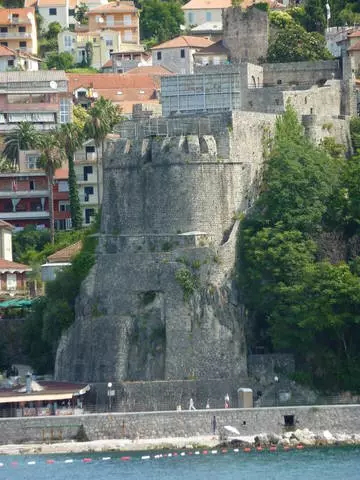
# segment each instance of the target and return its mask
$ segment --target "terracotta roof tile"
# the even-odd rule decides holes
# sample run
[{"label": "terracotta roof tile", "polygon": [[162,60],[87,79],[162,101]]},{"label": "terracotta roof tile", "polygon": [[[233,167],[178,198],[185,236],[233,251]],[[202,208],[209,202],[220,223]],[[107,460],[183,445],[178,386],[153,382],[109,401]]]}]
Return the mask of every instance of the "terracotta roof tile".
[{"label": "terracotta roof tile", "polygon": [[50,263],[64,262],[68,262],[78,253],[79,253],[82,247],[82,241],[79,241],[75,243],[56,252],[48,257],[47,260]]},{"label": "terracotta roof tile", "polygon": [[[191,0],[182,7],[183,10],[199,9],[200,10],[207,9],[205,10],[218,9],[225,9],[231,7],[233,1],[229,0]],[[284,5],[279,4],[279,2],[272,0],[254,0],[243,0],[241,6],[243,9],[251,6],[255,3],[260,3],[265,1],[267,3],[273,8],[280,8]]]},{"label": "terracotta roof tile", "polygon": [[202,48],[207,47],[213,43],[215,43],[207,38],[196,36],[180,36],[168,41],[167,41],[152,48],[152,50],[171,48],[180,48],[184,47],[197,48]]},{"label": "terracotta roof tile", "polygon": [[16,56],[15,52],[7,47],[0,45],[0,57],[9,56]]},{"label": "terracotta roof tile", "polygon": [[360,37],[360,30],[356,30],[358,31],[353,31],[353,32],[348,34],[348,38],[355,38]]},{"label": "terracotta roof tile", "polygon": [[360,40],[354,44],[349,48],[348,49],[347,51],[350,52],[356,51],[360,51]]},{"label": "terracotta roof tile", "polygon": [[10,261],[0,258],[0,271],[1,273],[6,272],[13,272],[17,271],[18,272],[31,271],[32,269],[27,265],[15,262]]},{"label": "terracotta roof tile", "polygon": [[183,10],[196,9],[218,9],[229,8],[232,4],[231,0],[190,0],[189,2],[185,4],[182,8]]},{"label": "terracotta roof tile", "polygon": [[144,74],[152,76],[160,76],[171,75],[176,75],[168,69],[163,66],[159,65],[156,65],[152,66],[139,66],[132,69],[126,72],[125,75],[142,75]]},{"label": "terracotta roof tile", "polygon": [[113,66],[113,62],[111,57],[102,67],[103,68],[111,68]]},{"label": "terracotta roof tile", "polygon": [[102,96],[107,99],[120,106],[124,113],[131,113],[131,104],[146,103],[160,103],[156,96],[156,92],[160,87],[160,76],[141,74],[116,74],[112,73],[94,74],[71,74],[67,74],[69,81],[69,90],[73,92],[80,88],[91,88],[97,93],[98,97]]},{"label": "terracotta roof tile", "polygon": [[9,25],[11,24],[10,19],[11,15],[14,14],[19,15],[19,24],[30,23],[30,21],[27,15],[31,13],[35,16],[35,10],[32,6],[28,8],[14,8],[10,9],[6,8],[0,8],[0,25]]},{"label": "terracotta roof tile", "polygon": [[219,41],[201,50],[194,55],[211,55],[209,54],[218,55],[225,55],[229,54],[229,50],[225,47],[222,40],[219,40]]},{"label": "terracotta roof tile", "polygon": [[138,10],[137,9],[132,1],[123,1],[123,0],[119,2],[119,3],[115,1],[93,8],[89,10],[88,15],[94,14],[109,13],[131,12],[135,12]]}]

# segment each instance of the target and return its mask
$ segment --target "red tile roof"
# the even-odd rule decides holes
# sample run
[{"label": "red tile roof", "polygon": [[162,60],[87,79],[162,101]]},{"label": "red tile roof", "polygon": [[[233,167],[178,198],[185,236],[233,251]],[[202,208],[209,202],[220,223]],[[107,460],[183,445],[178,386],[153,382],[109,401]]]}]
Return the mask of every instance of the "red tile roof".
[{"label": "red tile roof", "polygon": [[152,66],[139,66],[127,71],[125,75],[140,75],[144,74],[152,76],[163,76],[174,75],[176,74],[172,72],[168,69],[163,66],[159,65],[156,65]]},{"label": "red tile roof", "polygon": [[107,99],[120,106],[124,113],[131,113],[133,104],[142,103],[160,103],[156,98],[156,90],[160,88],[160,80],[150,75],[134,75],[107,73],[99,74],[81,74],[69,73],[67,76],[69,80],[69,90],[73,92],[80,88],[92,88],[98,95],[98,97],[102,96]]},{"label": "red tile roof", "polygon": [[348,38],[355,38],[360,37],[360,30],[356,30],[358,31],[353,31],[353,32],[348,34]]},{"label": "red tile roof", "polygon": [[[183,10],[192,10],[190,9],[199,10],[203,10],[220,9],[224,9],[228,8],[232,6],[232,0],[191,0],[182,7]],[[257,3],[265,2],[269,4],[270,8],[284,8],[284,5],[279,2],[275,0],[243,0],[241,4],[241,8],[245,9]]]},{"label": "red tile roof", "polygon": [[[41,8],[42,7],[50,7],[55,6],[53,7],[62,6],[66,6],[66,0],[37,0],[34,2],[34,0],[30,0],[30,3],[35,3],[37,2],[37,6]],[[77,4],[77,0],[69,0],[69,8],[75,8]]]},{"label": "red tile roof", "polygon": [[125,1],[121,0],[120,2],[115,1],[93,8],[92,9],[88,11],[88,15],[93,14],[102,14],[110,13],[135,12],[138,10],[137,9],[132,1]]},{"label": "red tile roof", "polygon": [[20,273],[28,271],[32,271],[32,269],[27,265],[21,264],[16,262],[12,262],[4,259],[0,259],[0,273],[11,272],[20,272]]},{"label": "red tile roof", "polygon": [[167,41],[152,48],[152,50],[171,48],[181,48],[185,47],[196,48],[202,48],[207,47],[213,43],[212,41],[207,38],[196,36],[180,36],[168,41]]},{"label": "red tile roof", "polygon": [[0,45],[0,57],[2,57],[7,56],[5,57],[12,56],[16,56],[15,52],[7,47],[2,45]]},{"label": "red tile roof", "polygon": [[347,51],[349,52],[356,51],[360,51],[360,40],[354,44],[349,48],[348,49]]},{"label": "red tile roof", "polygon": [[10,25],[11,23],[11,15],[16,14],[14,15],[19,15],[19,24],[27,23],[27,24],[31,23],[28,17],[28,14],[33,14],[35,18],[35,10],[32,6],[27,8],[0,8],[0,25]]},{"label": "red tile roof", "polygon": [[82,247],[82,241],[79,241],[75,243],[56,252],[48,257],[47,260],[50,263],[64,262],[68,262],[78,253],[79,253]]},{"label": "red tile roof", "polygon": [[111,58],[101,67],[104,68],[112,68],[113,64],[112,58]]}]

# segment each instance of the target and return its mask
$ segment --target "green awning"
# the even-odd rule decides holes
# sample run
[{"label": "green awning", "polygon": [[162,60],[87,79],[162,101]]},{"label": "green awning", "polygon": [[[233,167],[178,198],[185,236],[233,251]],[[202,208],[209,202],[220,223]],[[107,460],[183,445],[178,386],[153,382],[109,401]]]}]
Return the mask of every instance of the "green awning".
[{"label": "green awning", "polygon": [[11,299],[13,300],[9,300],[1,302],[0,303],[0,308],[23,308],[30,307],[35,299]]}]

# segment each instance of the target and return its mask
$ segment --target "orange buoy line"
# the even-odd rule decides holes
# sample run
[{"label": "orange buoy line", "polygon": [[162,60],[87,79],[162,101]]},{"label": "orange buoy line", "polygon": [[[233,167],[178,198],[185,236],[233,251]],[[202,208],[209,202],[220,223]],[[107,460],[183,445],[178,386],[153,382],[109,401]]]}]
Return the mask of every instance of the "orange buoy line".
[{"label": "orange buoy line", "polygon": [[[179,458],[189,456],[195,457],[201,455],[201,454],[205,456],[210,454],[215,455],[219,453],[223,454],[223,455],[231,453],[237,454],[241,451],[239,448],[235,448],[231,449],[227,448],[218,449],[210,450],[211,451],[205,449],[201,451],[197,450],[191,451],[193,450],[165,453],[159,453],[148,455],[144,455],[140,457],[134,456],[123,456],[116,458],[119,460],[124,462],[132,460],[140,460],[142,461],[154,459],[173,458]],[[283,445],[281,450],[277,445],[270,445],[268,449],[265,449],[262,445],[257,445],[254,450],[260,452],[266,451],[271,452],[283,451],[286,452],[291,449],[294,451],[298,450],[299,451],[304,449],[304,445],[300,443],[291,448],[289,445]],[[102,461],[117,460],[114,458],[109,456],[98,459],[93,459],[90,457],[85,457],[81,459],[82,464],[90,463],[94,461]],[[45,463],[49,465],[62,462],[62,463],[71,464],[77,461],[71,458],[68,458],[63,460],[46,459]],[[39,461],[31,460],[24,463],[26,465],[34,467],[42,462]],[[7,466],[17,467],[22,464],[17,461],[11,461]],[[251,453],[253,449],[250,447],[245,447],[241,450],[246,453]],[[6,468],[6,462],[0,462],[0,468]]]}]

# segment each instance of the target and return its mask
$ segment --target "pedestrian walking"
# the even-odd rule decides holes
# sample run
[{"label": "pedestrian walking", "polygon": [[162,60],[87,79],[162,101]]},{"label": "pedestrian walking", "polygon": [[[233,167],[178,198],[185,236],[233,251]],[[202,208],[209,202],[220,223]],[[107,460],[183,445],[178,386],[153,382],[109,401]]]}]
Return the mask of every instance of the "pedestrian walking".
[{"label": "pedestrian walking", "polygon": [[196,410],[195,405],[194,407],[194,402],[192,398],[190,398],[189,405],[189,410]]}]

